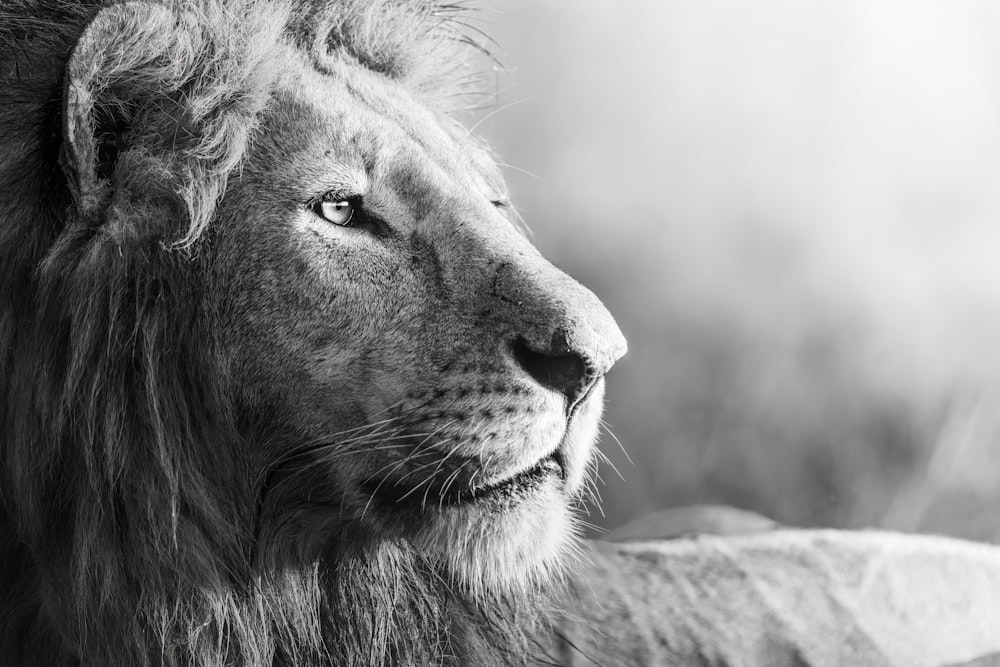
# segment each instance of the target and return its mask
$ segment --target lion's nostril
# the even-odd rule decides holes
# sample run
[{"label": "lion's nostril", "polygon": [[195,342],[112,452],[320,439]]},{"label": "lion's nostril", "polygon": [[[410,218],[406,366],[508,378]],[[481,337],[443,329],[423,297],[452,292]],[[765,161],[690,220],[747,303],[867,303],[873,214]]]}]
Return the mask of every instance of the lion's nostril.
[{"label": "lion's nostril", "polygon": [[523,338],[517,338],[512,345],[513,356],[522,368],[541,385],[559,392],[566,396],[569,409],[572,409],[579,400],[587,391],[592,383],[592,376],[582,356],[574,352],[565,350],[540,352],[532,349]]}]

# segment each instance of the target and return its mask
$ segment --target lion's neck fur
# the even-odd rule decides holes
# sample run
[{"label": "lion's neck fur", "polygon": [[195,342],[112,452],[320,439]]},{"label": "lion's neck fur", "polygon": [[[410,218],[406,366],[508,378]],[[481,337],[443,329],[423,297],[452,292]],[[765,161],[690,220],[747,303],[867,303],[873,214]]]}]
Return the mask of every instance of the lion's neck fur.
[{"label": "lion's neck fur", "polygon": [[[544,593],[473,600],[447,583],[443,574],[421,559],[406,543],[388,543],[355,552],[355,557],[317,561],[307,566],[270,570],[238,583],[216,567],[217,560],[205,557],[203,572],[138,568],[109,552],[103,555],[109,562],[90,562],[109,584],[106,590],[92,590],[88,599],[58,604],[67,597],[46,595],[43,573],[47,566],[32,558],[22,545],[7,541],[0,549],[0,625],[4,630],[0,651],[0,663],[7,665],[237,665],[251,667],[277,665],[490,665],[527,664],[546,651],[536,638],[546,634],[551,598]],[[54,577],[55,585],[74,585]],[[11,526],[0,526],[9,535]]]}]

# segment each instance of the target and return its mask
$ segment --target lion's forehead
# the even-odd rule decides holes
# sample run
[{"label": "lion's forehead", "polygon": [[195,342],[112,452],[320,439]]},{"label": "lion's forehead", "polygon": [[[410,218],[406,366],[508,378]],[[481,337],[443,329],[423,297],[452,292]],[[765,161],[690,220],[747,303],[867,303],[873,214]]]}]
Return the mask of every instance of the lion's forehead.
[{"label": "lion's forehead", "polygon": [[283,190],[300,201],[337,189],[365,194],[374,189],[408,208],[417,217],[470,197],[479,201],[504,198],[505,188],[494,163],[457,123],[430,110],[401,85],[364,69],[346,64],[331,72],[319,72],[304,66],[291,79],[283,82],[262,118],[260,132],[247,157],[246,169],[267,179],[274,189]]}]

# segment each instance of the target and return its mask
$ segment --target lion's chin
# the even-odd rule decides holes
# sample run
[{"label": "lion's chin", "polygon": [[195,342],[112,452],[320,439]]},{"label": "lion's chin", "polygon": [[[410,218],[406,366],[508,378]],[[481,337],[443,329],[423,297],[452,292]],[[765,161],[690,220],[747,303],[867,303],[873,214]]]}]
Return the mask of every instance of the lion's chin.
[{"label": "lion's chin", "polygon": [[452,583],[474,597],[515,594],[549,586],[560,579],[576,543],[578,530],[560,479],[552,475],[534,486],[529,493],[501,502],[475,502],[447,508],[414,539],[414,545],[440,566]]}]

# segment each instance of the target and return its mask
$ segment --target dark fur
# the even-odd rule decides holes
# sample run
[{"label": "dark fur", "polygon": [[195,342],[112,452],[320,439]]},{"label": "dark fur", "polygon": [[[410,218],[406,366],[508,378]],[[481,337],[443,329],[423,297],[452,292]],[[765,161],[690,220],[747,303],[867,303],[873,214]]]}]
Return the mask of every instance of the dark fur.
[{"label": "dark fur", "polygon": [[522,661],[540,623],[540,600],[469,600],[454,591],[404,542],[332,541],[319,559],[266,551],[260,526],[250,439],[275,437],[282,429],[265,415],[245,415],[232,400],[214,349],[212,310],[204,295],[210,289],[212,212],[254,131],[255,115],[268,100],[269,46],[286,37],[306,46],[321,41],[386,76],[405,80],[432,105],[442,105],[459,91],[463,47],[456,8],[448,4],[353,1],[279,6],[279,2],[204,1],[188,35],[195,46],[187,60],[175,54],[152,75],[152,63],[125,62],[107,76],[103,118],[129,117],[133,124],[126,149],[115,156],[114,195],[96,192],[94,202],[84,201],[64,145],[62,110],[67,59],[86,26],[104,3],[99,0],[4,0],[0,7],[0,404],[0,665],[57,665],[485,664]]}]

